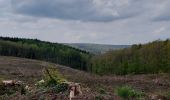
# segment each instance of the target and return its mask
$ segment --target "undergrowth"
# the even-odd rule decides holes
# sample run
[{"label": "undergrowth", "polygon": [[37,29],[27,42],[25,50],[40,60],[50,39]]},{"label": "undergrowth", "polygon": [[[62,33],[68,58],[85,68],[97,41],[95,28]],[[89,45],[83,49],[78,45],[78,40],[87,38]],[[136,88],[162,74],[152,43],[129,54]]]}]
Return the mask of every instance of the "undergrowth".
[{"label": "undergrowth", "polygon": [[121,97],[122,99],[123,100],[135,100],[133,99],[137,100],[141,100],[143,98],[144,94],[144,93],[141,92],[136,90],[129,86],[124,86],[116,88],[116,91],[115,91],[117,95]]},{"label": "undergrowth", "polygon": [[68,86],[69,85],[65,83],[67,82],[65,78],[63,77],[62,76],[57,69],[53,67],[48,67],[50,68],[45,68],[43,71],[43,79],[41,81],[37,82],[37,87],[41,89],[48,90],[46,91],[51,90],[53,92],[57,93],[61,92],[65,92],[67,90]]}]

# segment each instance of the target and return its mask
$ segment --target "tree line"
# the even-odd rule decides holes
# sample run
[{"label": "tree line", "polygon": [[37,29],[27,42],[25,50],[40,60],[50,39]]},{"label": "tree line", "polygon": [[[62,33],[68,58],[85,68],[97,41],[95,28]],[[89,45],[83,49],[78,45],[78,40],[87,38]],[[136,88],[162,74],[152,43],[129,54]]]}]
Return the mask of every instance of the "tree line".
[{"label": "tree line", "polygon": [[42,41],[35,39],[30,39],[14,38],[4,37],[0,37],[0,55],[3,56],[13,56],[26,58],[42,60],[60,64],[72,67],[73,68],[79,69],[82,70],[88,70],[89,60],[89,59],[91,56],[91,54],[85,51],[84,51],[71,47],[61,44],[57,43],[53,43]]},{"label": "tree line", "polygon": [[100,55],[95,55],[91,54],[88,52],[71,47],[61,44],[57,43],[53,43],[42,41],[35,39],[10,38],[8,37],[0,37],[0,55],[5,56],[13,56],[26,58],[42,60],[51,62],[64,65],[69,66],[73,68],[91,72],[96,73],[101,75],[116,74],[120,75],[131,74],[138,74],[159,73],[169,73],[170,71],[170,40],[168,39],[164,41],[160,40],[158,40],[145,44],[136,44],[131,46],[131,47],[123,49],[110,51]]},{"label": "tree line", "polygon": [[116,74],[120,75],[131,74],[138,74],[157,73],[169,73],[170,71],[170,40],[168,39],[164,41],[160,40],[158,40],[154,41],[147,44],[143,44],[133,45],[129,48],[121,49],[123,50],[118,50],[110,51],[104,54],[92,57],[91,62],[91,72],[103,75],[104,74]]}]

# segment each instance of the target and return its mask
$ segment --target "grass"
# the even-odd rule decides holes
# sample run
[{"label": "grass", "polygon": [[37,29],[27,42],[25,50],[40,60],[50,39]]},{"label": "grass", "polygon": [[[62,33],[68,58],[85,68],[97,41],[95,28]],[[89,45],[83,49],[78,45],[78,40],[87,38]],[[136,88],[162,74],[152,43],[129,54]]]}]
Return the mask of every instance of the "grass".
[{"label": "grass", "polygon": [[2,85],[2,82],[3,78],[1,76],[0,78],[0,85]]},{"label": "grass", "polygon": [[170,91],[166,93],[167,100],[170,100]]},{"label": "grass", "polygon": [[107,94],[105,89],[103,88],[99,88],[98,90],[100,94]]},{"label": "grass", "polygon": [[102,96],[98,95],[95,97],[95,100],[102,100]]},{"label": "grass", "polygon": [[118,87],[116,90],[116,94],[122,98],[124,100],[131,100],[135,99],[136,100],[140,100],[144,94],[141,92],[137,91],[131,87],[129,86],[121,86],[123,87]]}]

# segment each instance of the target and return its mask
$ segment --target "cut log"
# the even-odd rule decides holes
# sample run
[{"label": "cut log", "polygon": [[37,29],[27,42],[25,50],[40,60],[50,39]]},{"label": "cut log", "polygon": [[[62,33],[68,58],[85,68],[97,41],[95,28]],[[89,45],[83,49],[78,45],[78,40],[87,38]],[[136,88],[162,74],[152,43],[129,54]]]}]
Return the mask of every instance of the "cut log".
[{"label": "cut log", "polygon": [[9,86],[22,85],[24,83],[22,81],[10,80],[3,80],[2,83],[4,86]]}]

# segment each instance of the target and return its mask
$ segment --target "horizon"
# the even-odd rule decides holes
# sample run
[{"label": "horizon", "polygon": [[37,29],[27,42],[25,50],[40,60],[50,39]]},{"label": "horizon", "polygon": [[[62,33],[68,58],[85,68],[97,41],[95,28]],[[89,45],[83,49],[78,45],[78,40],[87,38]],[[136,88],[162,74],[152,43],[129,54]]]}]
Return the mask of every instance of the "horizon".
[{"label": "horizon", "polygon": [[23,38],[38,39],[43,41],[47,41],[55,43],[85,43],[117,45],[124,45],[143,44],[154,41],[159,39],[164,40],[170,38],[170,14],[168,10],[170,2],[169,0],[133,0],[75,0],[54,0],[49,2],[48,0],[0,0],[0,12],[1,10],[0,19],[0,36],[5,37],[14,37]]},{"label": "horizon", "polygon": [[141,44],[145,44],[159,40],[162,41],[169,40],[170,38],[162,39],[158,39],[144,43],[130,44],[109,44],[95,43],[88,43],[90,42],[84,43],[78,43],[80,42],[76,43],[72,42],[74,43],[66,43],[54,42],[43,40],[35,38],[28,38],[16,37],[12,37],[6,36],[8,37],[4,36],[0,36],[1,39],[1,37],[4,38],[13,38],[26,39],[34,39],[32,40],[36,39],[40,41],[53,43],[66,44],[86,44],[99,45],[111,45],[109,46],[115,45],[119,45],[117,46],[122,45],[129,46]]}]

